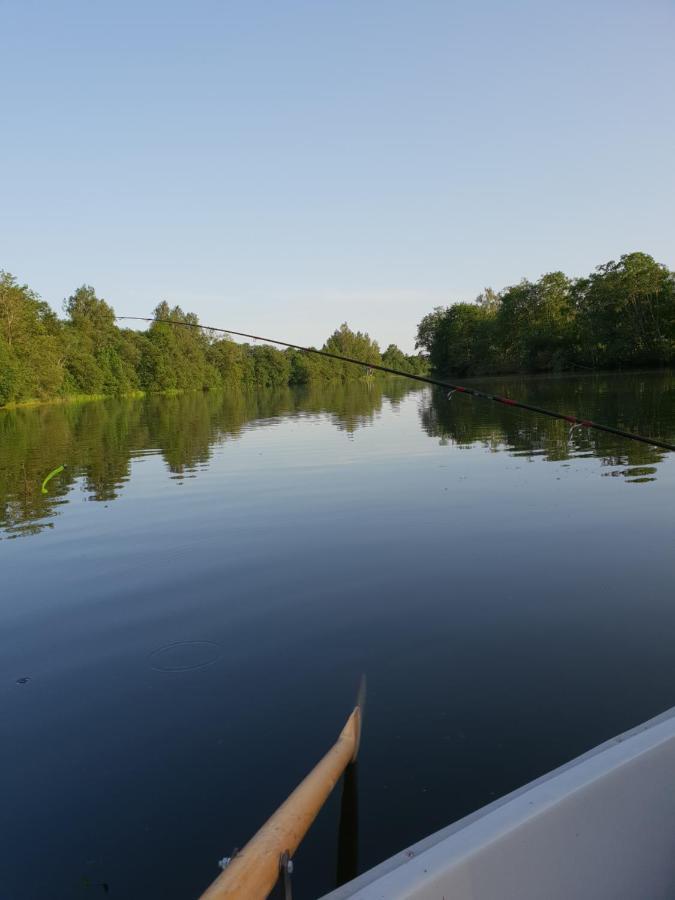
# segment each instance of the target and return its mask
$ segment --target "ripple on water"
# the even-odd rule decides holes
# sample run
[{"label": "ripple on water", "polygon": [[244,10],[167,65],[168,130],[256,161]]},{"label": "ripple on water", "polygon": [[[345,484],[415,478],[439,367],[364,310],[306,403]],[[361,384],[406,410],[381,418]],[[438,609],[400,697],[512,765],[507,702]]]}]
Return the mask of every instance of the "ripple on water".
[{"label": "ripple on water", "polygon": [[164,672],[184,672],[204,668],[215,663],[221,654],[221,647],[217,643],[210,641],[181,641],[168,644],[153,651],[148,658],[150,667],[157,671]]}]

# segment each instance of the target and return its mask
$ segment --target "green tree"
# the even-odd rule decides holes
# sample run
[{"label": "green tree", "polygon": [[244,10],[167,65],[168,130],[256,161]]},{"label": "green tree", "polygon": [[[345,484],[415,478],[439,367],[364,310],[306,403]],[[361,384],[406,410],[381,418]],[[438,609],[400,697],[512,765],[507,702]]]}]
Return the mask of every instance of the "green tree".
[{"label": "green tree", "polygon": [[597,367],[610,367],[651,364],[667,364],[675,358],[675,274],[645,253],[632,253],[622,256],[618,262],[612,261],[600,266],[589,277],[578,282],[575,293],[578,314],[577,337],[584,359]]},{"label": "green tree", "polygon": [[427,353],[431,360],[433,368],[439,368],[434,358],[439,349],[438,344],[443,326],[448,307],[436,306],[432,312],[424,316],[418,326],[415,347]]},{"label": "green tree", "polygon": [[501,296],[490,287],[488,287],[476,297],[475,304],[490,311],[496,312],[498,310],[501,303]]},{"label": "green tree", "polygon": [[163,301],[154,310],[154,321],[148,330],[148,339],[141,364],[143,387],[153,391],[165,391],[198,389],[205,390],[217,386],[220,382],[217,370],[210,360],[210,339],[199,326],[197,315],[185,312],[178,306],[171,308]]},{"label": "green tree", "polygon": [[394,344],[390,344],[382,355],[382,364],[389,367],[408,374],[426,374],[428,370],[428,363],[426,359],[419,354],[415,355],[406,355]]},{"label": "green tree", "polygon": [[0,404],[28,399],[54,396],[60,392],[64,379],[62,336],[57,318],[48,305],[25,285],[19,285],[15,278],[5,271],[0,271]]},{"label": "green tree", "polygon": [[264,387],[278,387],[288,385],[291,372],[291,362],[285,354],[267,345],[252,347],[249,351],[253,360],[254,374],[254,381],[256,385]]},{"label": "green tree", "polygon": [[138,386],[138,381],[134,367],[125,357],[122,349],[124,343],[120,330],[116,327],[114,310],[105,300],[98,298],[93,287],[83,284],[64,302],[64,310],[68,317],[65,328],[66,344],[66,364],[69,376],[68,387],[72,392],[115,394],[127,392]]},{"label": "green tree", "polygon": [[381,356],[377,342],[373,341],[367,333],[360,332],[353,332],[345,322],[327,339],[322,350],[342,356],[361,361],[366,365],[362,370],[350,364],[333,361],[329,371],[346,380],[367,376],[371,374],[367,368],[368,364],[381,364]]},{"label": "green tree", "polygon": [[286,354],[290,362],[290,376],[289,380],[291,384],[311,384],[325,380],[329,380],[335,373],[331,361],[313,354],[292,349],[287,349]]},{"label": "green tree", "polygon": [[560,271],[542,276],[536,283],[524,280],[502,292],[497,312],[497,336],[502,358],[499,369],[510,371],[541,371],[564,367],[570,356],[573,338],[574,303],[571,281]]},{"label": "green tree", "polygon": [[439,307],[422,320],[418,329],[417,346],[428,350],[431,367],[436,371],[464,375],[490,371],[494,363],[494,352],[493,345],[495,329],[496,313],[487,307],[466,303],[458,303],[444,309]]},{"label": "green tree", "polygon": [[227,385],[240,384],[252,377],[253,368],[249,366],[247,358],[246,347],[235,342],[228,338],[220,338],[210,344],[207,353],[209,362],[217,372],[221,383]]}]

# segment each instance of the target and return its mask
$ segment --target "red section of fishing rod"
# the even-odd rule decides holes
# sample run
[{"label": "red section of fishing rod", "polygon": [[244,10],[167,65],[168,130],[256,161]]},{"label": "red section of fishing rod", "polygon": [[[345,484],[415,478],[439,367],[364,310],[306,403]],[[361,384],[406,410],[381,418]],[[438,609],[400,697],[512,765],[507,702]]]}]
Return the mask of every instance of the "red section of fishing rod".
[{"label": "red section of fishing rod", "polygon": [[457,392],[543,415],[570,423],[574,427],[583,427],[597,430],[666,450],[675,452],[675,445],[586,419],[555,412],[541,407],[497,395],[492,395],[470,387],[455,384],[428,376],[408,373],[384,365],[366,362],[327,351],[251,334],[193,323],[134,316],[115,316],[116,320],[128,320],[188,327],[251,339],[329,358],[357,365],[444,388],[452,393]]}]

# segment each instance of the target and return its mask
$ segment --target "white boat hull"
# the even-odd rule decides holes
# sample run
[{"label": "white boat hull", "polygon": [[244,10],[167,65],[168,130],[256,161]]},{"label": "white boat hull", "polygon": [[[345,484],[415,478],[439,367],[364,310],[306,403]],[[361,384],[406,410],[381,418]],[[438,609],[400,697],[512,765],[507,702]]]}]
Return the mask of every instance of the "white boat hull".
[{"label": "white boat hull", "polygon": [[324,900],[511,900],[570,900],[577,897],[592,900],[658,900],[675,897],[675,708],[608,742],[454,824],[420,841],[330,894]]}]

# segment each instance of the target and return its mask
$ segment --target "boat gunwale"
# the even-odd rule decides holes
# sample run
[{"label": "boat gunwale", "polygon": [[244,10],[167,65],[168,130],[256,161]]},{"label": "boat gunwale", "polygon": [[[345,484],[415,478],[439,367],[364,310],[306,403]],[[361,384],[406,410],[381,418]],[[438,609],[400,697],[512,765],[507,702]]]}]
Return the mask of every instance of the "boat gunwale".
[{"label": "boat gunwale", "polygon": [[[675,738],[675,706],[658,715],[607,740],[563,764],[399,851],[346,884],[323,896],[321,900],[346,900],[360,896],[360,891],[373,886],[405,866],[420,873],[425,872],[434,864],[423,858],[445,841],[466,831],[467,845],[452,848],[459,858],[466,858],[483,850],[510,830],[519,827],[594,782]],[[522,806],[523,797],[559,779],[556,791],[547,796],[543,795],[526,808]],[[479,842],[470,831],[493,815],[494,834],[481,836]],[[516,807],[508,819],[497,814],[515,803]]]}]

